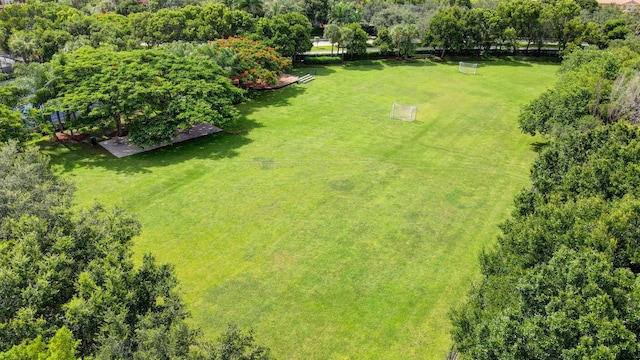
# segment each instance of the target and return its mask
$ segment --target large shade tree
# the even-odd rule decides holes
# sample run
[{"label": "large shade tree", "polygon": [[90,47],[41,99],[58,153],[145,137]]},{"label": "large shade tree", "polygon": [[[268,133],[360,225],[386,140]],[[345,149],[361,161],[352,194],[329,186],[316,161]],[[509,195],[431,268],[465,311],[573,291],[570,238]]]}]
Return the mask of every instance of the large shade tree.
[{"label": "large shade tree", "polygon": [[25,128],[19,112],[13,110],[18,101],[18,89],[14,87],[5,86],[7,87],[0,87],[0,142],[4,142],[13,139],[21,140],[25,134]]},{"label": "large shade tree", "polygon": [[305,16],[299,13],[285,13],[287,14],[277,15],[271,18],[261,18],[258,24],[257,36],[268,45],[273,47],[283,55],[290,57],[295,61],[296,56],[310,50],[312,46],[311,35],[311,23]]},{"label": "large shade tree", "polygon": [[448,7],[440,11],[433,16],[429,25],[428,36],[430,44],[443,50],[441,56],[444,56],[446,50],[459,51],[464,45],[464,36],[465,26],[462,14],[463,14],[462,10],[458,7]]},{"label": "large shade tree", "polygon": [[73,53],[58,57],[54,67],[58,77],[59,95],[62,106],[79,114],[78,120],[72,125],[90,127],[101,126],[116,130],[118,136],[124,135],[124,126],[128,125],[131,142],[142,147],[169,141],[177,130],[186,129],[197,123],[210,123],[217,126],[223,126],[235,120],[237,115],[234,105],[242,99],[242,92],[233,86],[220,67],[210,60],[179,57],[160,50],[142,50],[127,52],[115,52],[105,49],[83,48]]},{"label": "large shade tree", "polygon": [[[525,107],[519,121],[524,132],[545,134],[548,140],[531,169],[532,188],[522,190],[515,200],[515,208],[510,218],[501,225],[502,233],[493,248],[485,250],[480,257],[482,279],[471,289],[467,302],[452,312],[454,328],[452,333],[458,349],[472,359],[640,359],[640,239],[640,170],[640,128],[631,125],[635,105],[627,104],[626,96],[637,99],[633,77],[628,84],[620,74],[635,74],[635,68],[625,68],[626,62],[639,56],[627,48],[623,56],[611,51],[588,50],[574,51],[564,59],[558,84]],[[610,95],[625,92],[627,85],[631,94]]]}]

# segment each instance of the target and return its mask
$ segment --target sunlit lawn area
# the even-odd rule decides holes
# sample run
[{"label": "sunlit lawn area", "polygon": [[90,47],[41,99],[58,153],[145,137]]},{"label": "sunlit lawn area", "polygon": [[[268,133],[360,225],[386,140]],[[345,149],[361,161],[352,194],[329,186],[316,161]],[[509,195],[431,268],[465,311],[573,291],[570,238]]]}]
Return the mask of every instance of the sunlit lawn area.
[{"label": "sunlit lawn area", "polygon": [[[511,210],[513,196],[528,183],[528,168],[534,158],[533,143],[540,140],[519,133],[516,120],[519,108],[555,82],[556,64],[497,61],[481,63],[475,76],[457,73],[458,64],[376,62],[298,69],[297,73],[315,72],[316,81],[260,94],[255,99],[239,106],[242,118],[229,134],[219,134],[119,160],[90,145],[55,145],[47,147],[60,173],[76,181],[79,204],[88,204],[95,200],[112,205],[122,205],[138,215],[144,231],[135,241],[136,257],[151,251],[160,262],[175,263],[183,294],[197,325],[213,338],[230,322],[255,329],[258,341],[269,346],[280,359],[444,359],[450,347],[448,310],[463,300],[468,286],[478,275],[478,252],[495,241],[499,224]],[[388,119],[393,102],[418,106],[417,119],[414,123]]]},{"label": "sunlit lawn area", "polygon": [[[319,46],[313,46],[311,50],[311,51],[322,50],[332,50],[332,46],[330,45],[323,45]],[[336,46],[334,46],[333,49],[336,50],[337,50]]]}]

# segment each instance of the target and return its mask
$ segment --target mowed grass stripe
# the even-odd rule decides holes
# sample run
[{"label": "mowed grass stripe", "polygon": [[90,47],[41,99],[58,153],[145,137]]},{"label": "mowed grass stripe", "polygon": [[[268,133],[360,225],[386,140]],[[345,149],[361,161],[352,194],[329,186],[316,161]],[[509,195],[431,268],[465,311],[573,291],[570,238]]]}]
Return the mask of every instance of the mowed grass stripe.
[{"label": "mowed grass stripe", "polygon": [[[520,107],[554,82],[556,66],[548,63],[482,62],[475,77],[457,73],[457,64],[374,62],[314,68],[316,81],[261,94],[239,107],[243,118],[233,129],[238,135],[221,134],[118,160],[85,145],[54,146],[49,149],[60,172],[76,181],[80,205],[97,200],[112,205],[121,204],[137,214],[143,225],[143,234],[135,239],[136,257],[150,251],[161,261],[174,264],[195,323],[213,338],[231,321],[257,330],[257,339],[271,347],[277,357],[287,359],[397,358],[442,359],[450,348],[448,310],[463,299],[468,285],[478,276],[478,252],[494,242],[498,224],[509,214],[513,196],[528,183],[528,168],[535,155],[530,148],[535,139],[520,133],[515,122]],[[419,106],[415,123],[388,119],[393,102]],[[295,70],[306,74],[308,68]]]}]

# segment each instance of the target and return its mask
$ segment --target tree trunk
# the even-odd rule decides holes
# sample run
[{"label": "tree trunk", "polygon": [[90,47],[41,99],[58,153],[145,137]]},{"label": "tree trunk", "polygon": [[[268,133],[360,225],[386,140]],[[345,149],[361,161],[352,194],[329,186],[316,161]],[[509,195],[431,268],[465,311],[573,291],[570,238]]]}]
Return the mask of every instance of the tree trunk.
[{"label": "tree trunk", "polygon": [[122,123],[121,118],[119,114],[114,114],[113,117],[116,122],[117,130],[117,136],[120,137],[122,136]]},{"label": "tree trunk", "polygon": [[[71,116],[68,112],[64,112],[65,116],[65,119],[72,119],[73,115],[72,113]],[[76,140],[75,135],[72,128],[71,129],[71,124],[70,126],[70,130],[71,138],[74,140]]]},{"label": "tree trunk", "polygon": [[61,119],[61,115],[59,111],[56,111],[56,115],[57,115],[59,131],[62,132],[64,131],[64,128]]},{"label": "tree trunk", "polygon": [[334,45],[335,44],[331,43],[331,56],[333,56]]},{"label": "tree trunk", "polygon": [[51,121],[51,123],[53,131],[53,139],[54,137],[55,141],[59,141],[59,138],[57,137],[57,133],[55,124],[54,124],[52,119],[50,119]]}]

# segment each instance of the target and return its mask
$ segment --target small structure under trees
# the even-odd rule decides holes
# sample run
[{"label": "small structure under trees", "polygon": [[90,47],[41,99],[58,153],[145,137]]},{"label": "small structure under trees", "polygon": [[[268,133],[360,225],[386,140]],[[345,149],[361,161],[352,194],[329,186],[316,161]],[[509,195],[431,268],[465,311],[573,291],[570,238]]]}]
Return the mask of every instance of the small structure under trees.
[{"label": "small structure under trees", "polygon": [[193,59],[175,56],[160,50],[141,50],[116,52],[103,48],[84,48],[63,56],[53,65],[58,81],[60,103],[65,111],[77,112],[79,116],[68,124],[70,128],[83,129],[101,128],[116,131],[117,136],[123,136],[126,125],[130,142],[138,146],[149,146],[169,142],[178,130],[184,130],[197,123],[207,123],[220,127],[237,119],[237,111],[233,105],[243,100],[243,92],[232,85],[230,79],[226,78],[221,67],[212,61],[203,58]]}]

